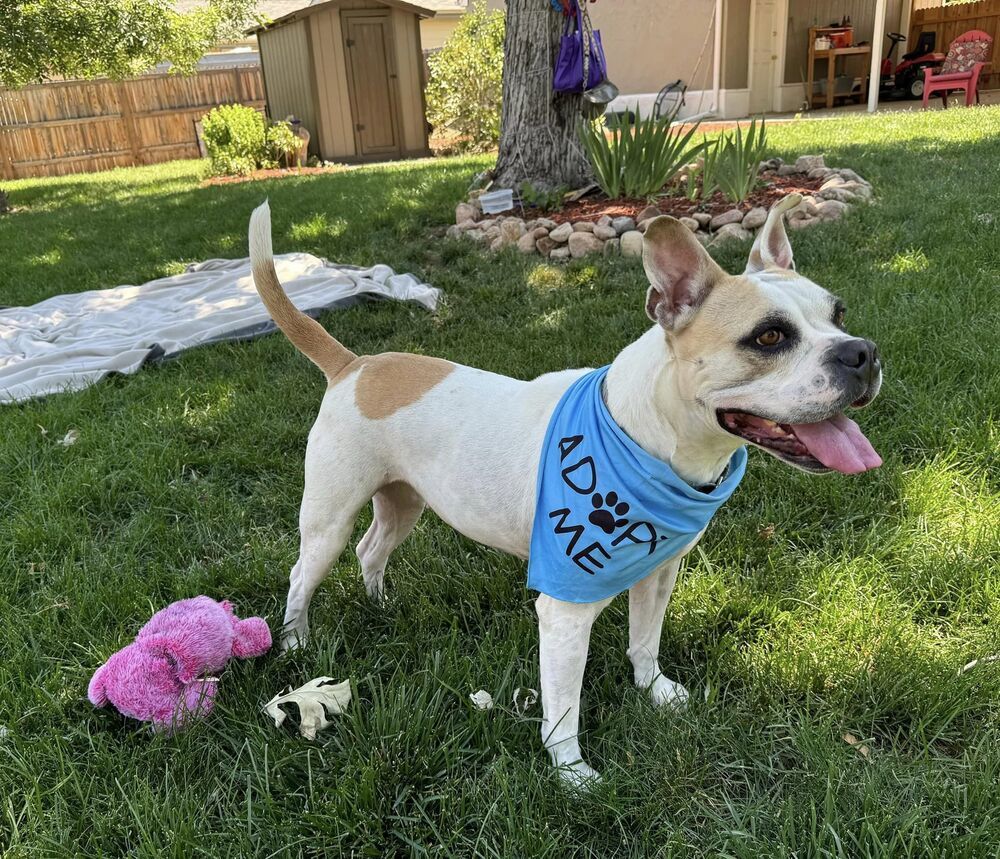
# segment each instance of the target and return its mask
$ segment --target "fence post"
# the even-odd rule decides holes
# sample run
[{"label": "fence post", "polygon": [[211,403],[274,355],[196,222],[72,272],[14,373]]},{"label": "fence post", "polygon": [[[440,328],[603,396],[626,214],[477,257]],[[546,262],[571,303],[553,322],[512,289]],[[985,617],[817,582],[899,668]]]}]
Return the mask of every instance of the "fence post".
[{"label": "fence post", "polygon": [[135,124],[135,112],[131,94],[127,84],[119,81],[116,85],[121,119],[134,166],[140,166],[140,161],[141,149]]},{"label": "fence post", "polygon": [[233,71],[235,83],[235,92],[237,101],[240,105],[245,103],[245,99],[239,67],[234,67]]},{"label": "fence post", "polygon": [[16,118],[16,111],[11,108],[11,98],[3,99],[7,92],[0,89],[0,179],[14,179],[17,175],[14,166],[13,151],[14,131],[4,131],[8,125],[13,125]]},{"label": "fence post", "polygon": [[16,172],[13,165],[13,160],[11,156],[7,151],[10,144],[9,139],[13,135],[7,136],[0,129],[0,179],[12,179],[16,178]]}]

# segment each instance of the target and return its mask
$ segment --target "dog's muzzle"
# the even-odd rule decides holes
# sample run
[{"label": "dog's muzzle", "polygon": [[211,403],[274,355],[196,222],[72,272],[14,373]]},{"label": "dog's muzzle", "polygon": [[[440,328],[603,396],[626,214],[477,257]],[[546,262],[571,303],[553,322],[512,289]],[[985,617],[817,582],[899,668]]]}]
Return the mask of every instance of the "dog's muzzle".
[{"label": "dog's muzzle", "polygon": [[860,407],[871,401],[877,392],[881,377],[881,365],[878,347],[871,341],[860,338],[852,338],[841,341],[832,347],[829,359],[834,376],[851,395],[851,404]]}]

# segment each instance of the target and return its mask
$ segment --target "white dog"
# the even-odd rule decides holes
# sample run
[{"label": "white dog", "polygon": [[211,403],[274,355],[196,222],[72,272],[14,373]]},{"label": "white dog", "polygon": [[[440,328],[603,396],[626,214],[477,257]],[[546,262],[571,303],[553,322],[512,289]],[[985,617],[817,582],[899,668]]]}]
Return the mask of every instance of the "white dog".
[{"label": "white dog", "polygon": [[[650,282],[645,309],[655,325],[614,358],[602,387],[607,412],[631,440],[693,487],[710,489],[722,479],[733,456],[747,442],[804,471],[858,473],[881,462],[844,408],[869,404],[881,387],[881,369],[876,346],[843,331],[844,304],[795,271],[781,213],[798,201],[792,196],[773,207],[753,246],[745,273],[731,277],[713,261],[692,233],[671,217],[656,218],[645,233],[643,263]],[[387,559],[412,530],[426,505],[468,538],[528,558],[536,504],[536,478],[549,419],[566,390],[588,370],[565,370],[525,382],[426,356],[392,353],[357,357],[290,302],[278,281],[272,259],[269,210],[265,202],[250,221],[250,250],[255,284],[272,317],[289,339],[327,375],[328,387],[308,441],[300,522],[300,555],[291,572],[284,633],[285,647],[306,640],[310,599],[344,549],[360,510],[372,499],[375,519],[356,548],[366,588],[371,597],[380,598]],[[543,708],[542,740],[561,776],[576,784],[597,776],[582,758],[578,737],[580,695],[592,623],[612,598],[573,603],[542,594],[537,599]],[[656,706],[683,704],[687,690],[663,675],[657,661],[662,622],[682,557],[696,545],[699,534],[629,589],[629,655],[636,685],[648,690]]]}]

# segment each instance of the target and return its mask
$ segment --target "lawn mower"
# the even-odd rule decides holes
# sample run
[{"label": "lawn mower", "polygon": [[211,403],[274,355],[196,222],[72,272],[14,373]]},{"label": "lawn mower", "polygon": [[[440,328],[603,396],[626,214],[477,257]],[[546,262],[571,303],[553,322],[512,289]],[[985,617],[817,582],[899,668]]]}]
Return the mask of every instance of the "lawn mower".
[{"label": "lawn mower", "polygon": [[899,43],[906,41],[906,37],[901,33],[890,32],[885,35],[892,43],[881,66],[880,89],[880,98],[889,99],[922,99],[924,87],[924,69],[941,67],[946,55],[934,52],[936,36],[934,32],[921,33],[915,50],[905,53],[897,66],[893,61]]}]

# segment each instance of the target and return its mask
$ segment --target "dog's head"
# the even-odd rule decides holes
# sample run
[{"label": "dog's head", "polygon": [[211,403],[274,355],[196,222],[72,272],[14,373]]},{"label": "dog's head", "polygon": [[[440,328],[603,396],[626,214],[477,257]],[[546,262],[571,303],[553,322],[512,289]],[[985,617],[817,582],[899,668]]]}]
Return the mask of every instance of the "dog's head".
[{"label": "dog's head", "polygon": [[846,333],[844,303],[794,270],[792,252],[783,224],[783,213],[799,201],[793,194],[773,207],[755,241],[744,274],[731,277],[716,264],[688,229],[671,217],[660,217],[650,223],[645,235],[643,261],[650,283],[646,303],[647,314],[664,329],[677,363],[676,371],[683,398],[702,412],[710,431],[734,435],[807,472],[860,473],[882,462],[855,422],[843,415],[845,408],[865,406],[875,398],[881,385],[881,365],[876,344]]}]

